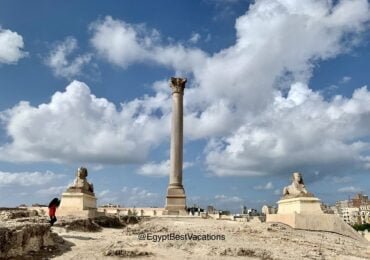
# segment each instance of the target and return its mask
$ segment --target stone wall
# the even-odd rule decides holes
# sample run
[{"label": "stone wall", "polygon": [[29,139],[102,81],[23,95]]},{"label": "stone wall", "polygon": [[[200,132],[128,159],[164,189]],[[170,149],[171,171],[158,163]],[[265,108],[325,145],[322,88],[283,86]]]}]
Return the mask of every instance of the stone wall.
[{"label": "stone wall", "polygon": [[158,216],[162,216],[163,214],[164,208],[119,208],[99,207],[97,212],[103,212],[107,214],[116,214],[122,216],[132,215],[141,216],[153,217]]}]

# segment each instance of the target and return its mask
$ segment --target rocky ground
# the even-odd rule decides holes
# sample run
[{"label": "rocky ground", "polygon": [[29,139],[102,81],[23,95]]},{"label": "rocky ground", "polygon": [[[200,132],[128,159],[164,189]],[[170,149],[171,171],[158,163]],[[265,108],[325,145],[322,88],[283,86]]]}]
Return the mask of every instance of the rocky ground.
[{"label": "rocky ground", "polygon": [[14,259],[109,259],[125,258],[150,259],[233,259],[237,258],[252,259],[370,259],[370,245],[337,234],[296,230],[283,225],[254,222],[238,222],[226,220],[218,220],[194,218],[158,218],[144,219],[138,222],[139,218],[102,218],[94,220],[83,220],[70,218],[59,220],[57,225],[50,229],[46,218],[22,212],[4,213],[0,213],[0,255],[0,259],[7,257]]},{"label": "rocky ground", "polygon": [[55,233],[52,233],[46,218],[38,216],[38,213],[34,211],[29,211],[22,209],[8,209],[0,208],[0,259],[42,259],[49,256],[53,252],[54,255],[64,253],[69,243],[65,241]]},{"label": "rocky ground", "polygon": [[[282,225],[261,223],[239,222],[220,220],[210,220],[189,218],[175,219],[156,218],[144,221],[138,224],[119,229],[104,228],[101,232],[90,233],[73,231],[66,232],[63,228],[57,227],[52,229],[66,240],[73,244],[71,250],[55,259],[116,259],[113,257],[133,257],[151,259],[233,259],[240,257],[251,259],[362,259],[370,259],[370,244],[363,244],[353,239],[330,233],[295,230]],[[163,237],[164,241],[156,241],[154,235],[165,235],[175,233],[179,235],[193,234],[192,240],[189,235],[188,240],[173,240]],[[209,240],[202,240],[208,235]],[[194,241],[195,236],[200,239]],[[143,238],[144,233],[147,237]]]},{"label": "rocky ground", "polygon": [[[60,236],[56,232],[52,232],[52,228],[48,222],[48,217],[41,215],[36,211],[23,208],[0,208],[0,259],[49,259],[64,254],[73,249],[78,249],[75,244]],[[88,233],[97,232],[104,233],[102,228],[119,228],[121,231],[127,225],[138,223],[140,219],[136,217],[122,217],[119,219],[116,217],[101,217],[94,219],[81,219],[67,217],[69,218],[60,218],[55,228],[56,230],[60,229],[66,232],[75,232]],[[63,255],[61,259],[65,259]]]}]

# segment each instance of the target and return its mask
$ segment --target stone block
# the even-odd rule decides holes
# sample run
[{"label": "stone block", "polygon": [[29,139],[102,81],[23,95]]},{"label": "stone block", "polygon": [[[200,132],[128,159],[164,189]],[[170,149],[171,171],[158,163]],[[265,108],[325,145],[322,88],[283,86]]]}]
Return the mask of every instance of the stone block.
[{"label": "stone block", "polygon": [[186,199],[184,187],[180,186],[177,187],[171,186],[168,189],[166,199],[166,203],[165,210],[162,215],[187,215],[186,208]]},{"label": "stone block", "polygon": [[298,213],[319,214],[323,214],[323,212],[321,208],[320,200],[318,198],[314,197],[296,197],[298,198],[284,199],[278,201],[278,214],[287,214],[295,212]]},{"label": "stone block", "polygon": [[81,217],[92,218],[97,216],[96,197],[92,195],[84,193],[70,192],[66,192],[62,194],[61,204],[57,212],[57,216],[70,216]]}]

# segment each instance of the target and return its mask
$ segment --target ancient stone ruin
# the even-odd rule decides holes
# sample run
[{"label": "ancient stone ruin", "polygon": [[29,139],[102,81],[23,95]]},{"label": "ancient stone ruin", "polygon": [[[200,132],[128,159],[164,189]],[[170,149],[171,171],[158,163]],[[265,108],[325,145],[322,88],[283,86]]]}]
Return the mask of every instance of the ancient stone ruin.
[{"label": "ancient stone ruin", "polygon": [[167,191],[165,210],[162,214],[166,215],[186,215],[186,200],[185,191],[182,182],[183,156],[183,98],[185,86],[187,80],[183,78],[177,78],[171,77],[170,86],[172,89],[172,107],[173,111],[172,116],[171,139],[170,168],[170,176],[169,185]]},{"label": "ancient stone ruin", "polygon": [[73,185],[67,188],[66,192],[62,193],[61,203],[57,213],[60,216],[71,216],[92,218],[98,216],[97,207],[97,200],[95,196],[94,191],[93,185],[87,181],[88,172],[86,168],[81,167],[77,170],[75,179]]},{"label": "ancient stone ruin", "polygon": [[50,226],[45,219],[39,216],[38,215],[37,211],[17,208],[0,208],[0,259],[25,259],[23,256],[34,257],[26,259],[45,259],[42,256],[48,255],[51,250],[55,252],[55,247],[60,244],[64,243],[63,239],[56,234],[51,232]]},{"label": "ancient stone ruin", "polygon": [[360,241],[365,242],[366,240],[351,227],[340,218],[333,214],[325,214],[322,210],[320,200],[313,195],[312,193],[308,192],[304,184],[302,174],[296,172],[292,174],[292,183],[283,189],[283,197],[277,202],[278,206],[278,210],[277,214],[266,214],[266,222],[271,223],[282,223],[288,225],[293,228],[298,229],[314,231],[324,231],[336,233],[353,238]]}]

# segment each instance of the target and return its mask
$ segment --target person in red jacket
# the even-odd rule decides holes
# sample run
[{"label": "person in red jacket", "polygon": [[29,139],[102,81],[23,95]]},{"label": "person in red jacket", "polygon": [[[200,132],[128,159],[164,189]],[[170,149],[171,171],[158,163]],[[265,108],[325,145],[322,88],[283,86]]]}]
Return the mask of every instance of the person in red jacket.
[{"label": "person in red jacket", "polygon": [[48,209],[49,207],[49,215],[50,219],[49,223],[50,223],[52,227],[57,220],[56,215],[56,209],[59,205],[60,204],[60,200],[58,198],[54,198],[49,204]]}]

